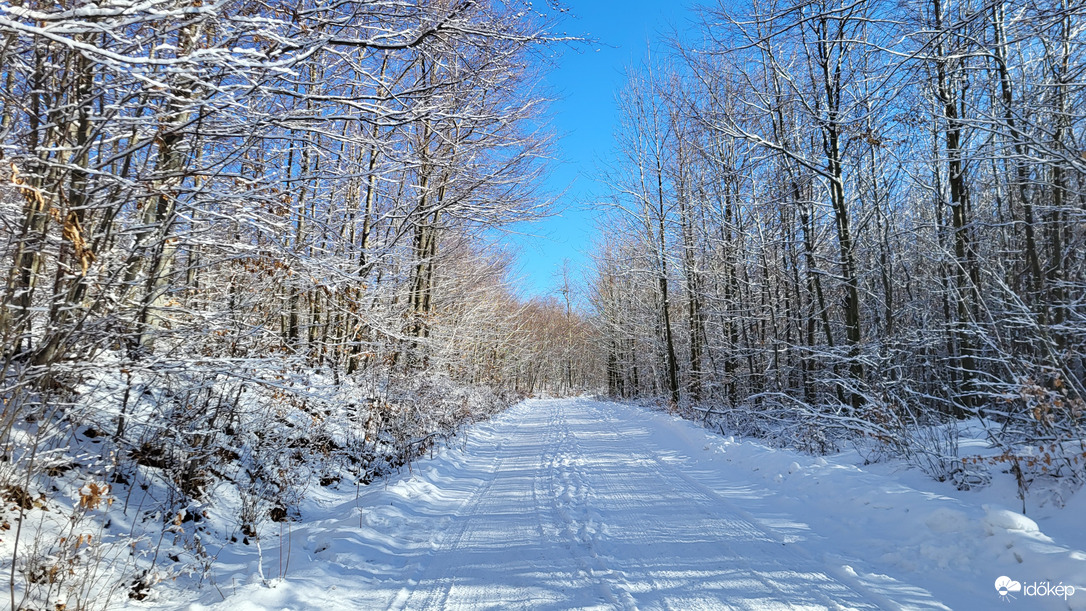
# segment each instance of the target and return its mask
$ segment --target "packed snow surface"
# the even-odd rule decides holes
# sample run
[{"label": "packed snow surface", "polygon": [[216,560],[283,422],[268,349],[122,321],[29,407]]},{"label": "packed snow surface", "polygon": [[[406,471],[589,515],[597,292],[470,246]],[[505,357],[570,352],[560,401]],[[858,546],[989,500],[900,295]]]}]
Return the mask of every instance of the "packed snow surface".
[{"label": "packed snow surface", "polygon": [[193,593],[180,588],[138,608],[186,607],[193,610],[323,609],[1086,609],[1086,555],[1078,545],[1051,540],[1032,519],[1003,507],[973,503],[908,486],[891,474],[865,470],[842,460],[827,460],[722,437],[667,415],[637,407],[580,399],[528,401],[467,432],[456,445],[385,486],[373,484],[356,499],[354,490],[326,494],[305,509],[306,520],[276,535],[264,534],[262,550],[223,551],[212,587]]}]

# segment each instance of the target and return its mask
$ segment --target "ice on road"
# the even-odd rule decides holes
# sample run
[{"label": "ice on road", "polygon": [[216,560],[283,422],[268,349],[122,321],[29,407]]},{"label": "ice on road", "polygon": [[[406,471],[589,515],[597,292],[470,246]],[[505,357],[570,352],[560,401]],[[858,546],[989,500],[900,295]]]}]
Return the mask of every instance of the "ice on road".
[{"label": "ice on road", "polygon": [[[889,484],[857,469],[764,448],[765,465],[756,464],[738,446],[687,423],[637,407],[578,399],[528,401],[473,429],[440,457],[416,464],[413,473],[381,490],[376,484],[357,502],[330,508],[323,519],[302,525],[292,534],[289,571],[282,581],[267,556],[262,566],[273,587],[237,581],[255,567],[239,567],[233,595],[213,607],[233,611],[248,609],[899,609],[990,608],[1000,601],[991,583],[1000,573],[1042,553],[1061,554],[1072,562],[1076,553],[1053,545],[1045,552],[1047,538],[1003,530],[996,533],[951,500]],[[741,468],[729,459],[729,442],[745,460]],[[854,479],[853,485],[833,484],[842,477]],[[976,566],[989,553],[990,567]]]}]

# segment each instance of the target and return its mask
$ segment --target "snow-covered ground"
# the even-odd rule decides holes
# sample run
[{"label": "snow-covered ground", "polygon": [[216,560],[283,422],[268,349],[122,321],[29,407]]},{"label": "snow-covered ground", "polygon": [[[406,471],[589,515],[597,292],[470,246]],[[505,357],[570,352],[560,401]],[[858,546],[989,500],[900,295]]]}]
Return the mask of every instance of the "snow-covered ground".
[{"label": "snow-covered ground", "polygon": [[[986,495],[964,492],[885,465],[858,468],[856,455],[817,458],[722,437],[671,416],[642,408],[582,399],[528,401],[466,432],[456,445],[387,483],[361,490],[321,491],[302,509],[305,520],[256,546],[228,546],[219,555],[212,586],[189,592],[181,580],[153,601],[131,604],[134,608],[239,611],[259,609],[777,609],[1086,609],[1086,530],[1076,526],[1086,520],[1080,497],[1039,524],[1006,506],[985,503]],[[994,585],[1000,576],[1021,585],[1002,598]]]}]

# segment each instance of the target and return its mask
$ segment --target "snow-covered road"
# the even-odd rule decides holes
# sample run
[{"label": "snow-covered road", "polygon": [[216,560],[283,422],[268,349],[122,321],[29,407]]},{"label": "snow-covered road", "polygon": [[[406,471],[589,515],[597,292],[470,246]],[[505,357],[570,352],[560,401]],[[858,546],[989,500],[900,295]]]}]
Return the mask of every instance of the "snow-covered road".
[{"label": "snow-covered road", "polygon": [[[476,439],[469,494],[459,494],[447,511],[456,517],[391,602],[392,609],[570,608],[772,609],[800,606],[879,609],[878,598],[862,587],[831,575],[824,561],[805,547],[791,519],[757,520],[731,500],[737,497],[753,501],[758,493],[748,485],[729,485],[718,476],[696,469],[682,442],[649,425],[639,412],[611,404],[582,401],[551,401],[521,410],[513,424],[493,431],[488,448],[482,439]],[[378,590],[368,604],[384,606]]]},{"label": "snow-covered road", "polygon": [[[635,407],[580,399],[529,401],[468,432],[459,444],[383,489],[366,490],[358,502],[328,507],[321,519],[297,526],[290,538],[289,567],[283,568],[281,552],[264,550],[263,571],[273,587],[256,583],[252,558],[243,559],[216,584],[226,600],[203,599],[214,608],[233,611],[248,609],[804,609],[990,608],[999,602],[992,580],[1019,567],[1013,578],[1034,578],[1023,570],[1064,566],[1074,578],[1086,565],[1086,555],[1057,545],[1011,512],[975,509],[849,466],[716,437],[692,424]],[[1016,608],[1068,608],[1068,601],[1038,598]],[[1086,602],[1086,591],[1069,604]],[[1037,578],[1065,579],[1048,573]]]}]

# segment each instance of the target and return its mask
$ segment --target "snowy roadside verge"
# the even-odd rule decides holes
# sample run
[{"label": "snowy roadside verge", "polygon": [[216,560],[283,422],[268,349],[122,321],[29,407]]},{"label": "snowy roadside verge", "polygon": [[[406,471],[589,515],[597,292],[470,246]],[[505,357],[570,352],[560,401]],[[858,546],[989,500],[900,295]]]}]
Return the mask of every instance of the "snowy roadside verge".
[{"label": "snowy roadside verge", "polygon": [[[898,461],[863,466],[864,459],[854,451],[818,457],[710,432],[691,422],[656,411],[648,411],[659,429],[668,431],[697,451],[690,455],[699,470],[734,473],[736,480],[772,492],[755,503],[745,503],[750,518],[779,531],[795,531],[795,537],[823,537],[827,555],[835,555],[842,572],[871,585],[885,580],[885,574],[920,576],[925,586],[954,609],[983,609],[1000,602],[1018,602],[1018,608],[1086,609],[1086,495],[1078,494],[1064,508],[1044,507],[1042,525],[1001,502],[1002,497],[1016,501],[1007,482],[973,491],[960,491]],[[1022,585],[1022,591],[1010,592],[1005,600],[996,592],[995,581],[1004,576]],[[719,494],[736,499],[737,482],[723,482]],[[862,562],[868,569],[862,570],[853,562]]]},{"label": "snowy roadside verge", "polygon": [[[109,609],[159,597],[158,590],[214,590],[221,587],[219,562],[251,554],[294,527],[312,500],[326,497],[329,486],[341,487],[343,498],[353,498],[353,490],[405,468],[436,445],[449,443],[466,423],[481,421],[510,406],[512,397],[496,389],[463,385],[439,374],[337,378],[334,371],[254,366],[252,362],[147,360],[135,364],[102,358],[96,370],[70,373],[45,410],[8,415],[10,443],[0,458],[0,572],[10,580],[9,606],[28,610]],[[255,578],[263,581],[262,565],[253,565]]]}]

